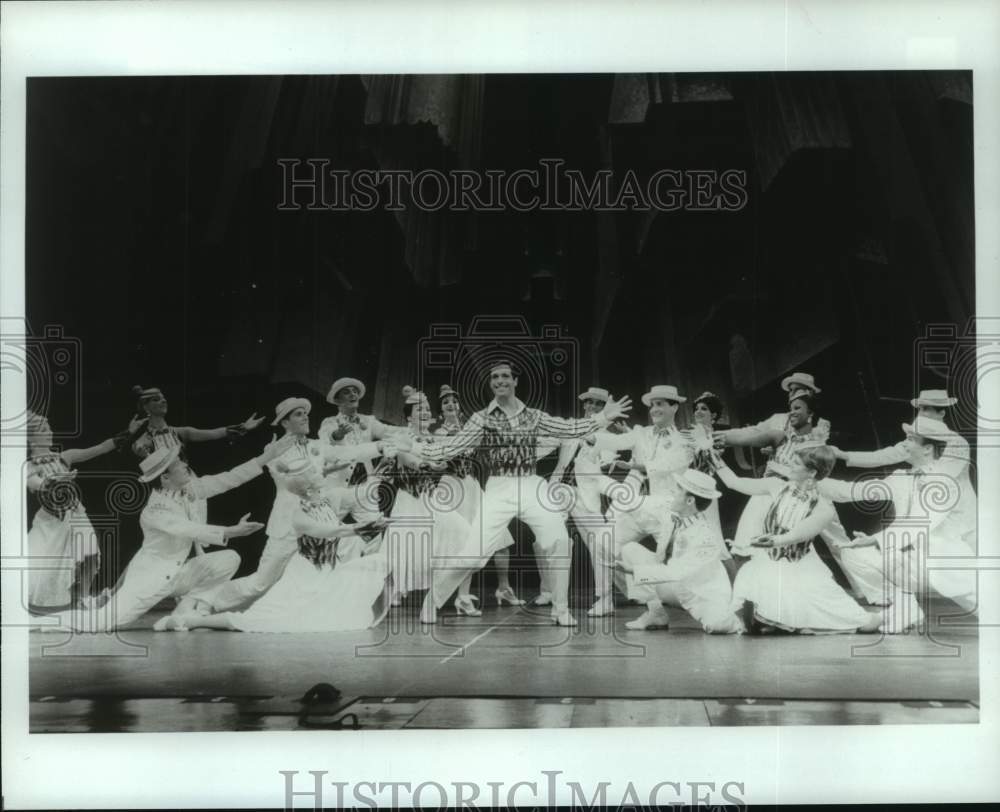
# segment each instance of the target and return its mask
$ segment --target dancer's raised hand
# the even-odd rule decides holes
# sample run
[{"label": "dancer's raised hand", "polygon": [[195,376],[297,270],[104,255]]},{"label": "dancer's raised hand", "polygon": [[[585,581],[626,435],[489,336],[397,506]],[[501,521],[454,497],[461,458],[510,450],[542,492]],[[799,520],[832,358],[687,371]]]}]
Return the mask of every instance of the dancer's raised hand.
[{"label": "dancer's raised hand", "polygon": [[619,418],[623,418],[628,416],[631,410],[631,401],[628,396],[624,396],[617,400],[610,397],[601,413],[605,417],[609,423]]}]

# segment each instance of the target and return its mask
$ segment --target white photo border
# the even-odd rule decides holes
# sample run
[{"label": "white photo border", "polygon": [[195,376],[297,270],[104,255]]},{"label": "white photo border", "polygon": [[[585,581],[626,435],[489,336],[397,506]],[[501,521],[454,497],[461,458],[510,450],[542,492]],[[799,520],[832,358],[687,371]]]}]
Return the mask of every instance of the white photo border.
[{"label": "white photo border", "polygon": [[[220,2],[4,2],[0,29],[0,316],[23,316],[26,76],[108,75],[723,71],[973,69],[977,314],[1000,314],[1000,144],[1000,6],[991,2],[742,2],[497,2]],[[326,770],[326,781],[436,781],[441,784],[534,781],[544,786],[543,770],[561,770],[560,783],[613,781],[607,797],[614,803],[632,782],[642,803],[652,785],[665,781],[736,781],[747,803],[983,801],[1000,797],[997,672],[1000,629],[980,629],[981,724],[954,725],[733,728],[609,728],[593,730],[453,731],[28,735],[27,632],[10,625],[3,630],[2,664],[4,805],[8,808],[281,807],[285,801],[283,770]],[[21,508],[18,449],[1,449],[3,555],[17,555]],[[980,498],[980,542],[986,555],[998,555],[997,501]],[[979,494],[1000,493],[997,449],[980,450]],[[6,414],[23,411],[24,387],[5,378],[1,405]],[[1000,378],[984,376],[979,400],[1000,414]],[[996,593],[981,596],[987,616],[998,617]],[[568,803],[566,796],[534,803]]]}]

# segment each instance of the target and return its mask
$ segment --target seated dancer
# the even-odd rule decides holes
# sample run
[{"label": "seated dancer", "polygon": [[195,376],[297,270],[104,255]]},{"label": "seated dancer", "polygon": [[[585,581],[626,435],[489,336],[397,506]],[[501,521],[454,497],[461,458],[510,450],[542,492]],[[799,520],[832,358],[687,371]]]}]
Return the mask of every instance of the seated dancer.
[{"label": "seated dancer", "polygon": [[[276,487],[275,499],[266,527],[267,541],[256,570],[253,574],[230,581],[213,595],[211,605],[217,613],[236,608],[263,595],[278,579],[297,550],[296,539],[291,520],[300,500],[287,486],[287,475],[282,471],[303,460],[308,461],[322,478],[331,466],[348,466],[360,459],[376,457],[383,453],[383,442],[353,445],[333,446],[308,437],[311,402],[304,398],[289,397],[277,404],[272,426],[283,428],[283,451],[268,468]],[[341,554],[345,555],[353,542],[350,538],[342,547]]]},{"label": "seated dancer", "polygon": [[[337,413],[321,422],[317,435],[321,443],[339,446],[357,446],[388,439],[398,428],[385,425],[376,417],[359,413],[359,405],[366,392],[365,384],[356,378],[344,377],[334,381],[325,400],[337,408]],[[355,463],[328,471],[324,491],[336,506],[341,517],[350,514],[356,522],[364,523],[380,515],[377,482],[371,481],[376,457],[358,455]],[[341,548],[348,546],[342,542]]]},{"label": "seated dancer", "polygon": [[133,451],[140,460],[159,448],[179,446],[182,450],[185,443],[210,441],[227,438],[239,437],[258,427],[264,418],[253,415],[242,423],[213,429],[200,429],[189,427],[175,427],[167,425],[165,417],[168,405],[165,397],[159,388],[144,388],[140,386],[135,386],[131,389],[138,399],[137,409],[140,414],[145,413],[147,419],[145,431],[141,432],[132,445]]},{"label": "seated dancer", "polygon": [[100,552],[95,531],[82,504],[74,482],[77,473],[72,467],[117,449],[121,451],[127,448],[136,432],[142,429],[142,421],[134,418],[125,432],[92,447],[56,452],[52,450],[53,434],[47,418],[30,412],[27,422],[29,454],[25,472],[27,489],[38,495],[41,505],[33,518],[27,538],[29,559],[38,560],[39,568],[32,568],[29,574],[29,606],[36,609],[64,607],[70,604],[83,606],[90,597],[91,585],[100,565]]},{"label": "seated dancer", "polygon": [[[549,479],[554,483],[561,482],[568,468],[572,465],[575,482],[569,516],[590,554],[594,580],[595,603],[588,612],[588,616],[597,617],[614,612],[611,568],[614,562],[613,523],[604,513],[601,501],[618,483],[604,472],[619,456],[612,450],[601,450],[581,440],[568,440],[561,443],[558,462]],[[610,398],[609,391],[599,387],[590,387],[578,396],[583,405],[584,418],[588,418],[600,412]],[[535,602],[537,606],[552,600],[547,585],[543,582],[541,595]],[[616,423],[598,433],[613,432],[619,434],[628,429]]]},{"label": "seated dancer", "polygon": [[836,516],[833,505],[821,495],[817,483],[829,474],[835,462],[834,451],[815,440],[799,444],[786,463],[786,477],[738,478],[716,454],[717,474],[727,487],[750,496],[762,496],[768,500],[761,535],[753,540],[753,546],[767,554],[756,555],[738,571],[733,588],[733,610],[740,618],[745,631],[752,634],[770,630],[796,631],[806,633],[851,632],[873,632],[879,630],[885,619],[882,612],[868,613],[836,583],[830,570],[812,548],[812,542]]},{"label": "seated dancer", "polygon": [[[241,561],[236,551],[226,550],[190,557],[194,543],[225,547],[229,539],[247,536],[262,528],[262,524],[248,520],[248,513],[234,526],[219,526],[206,523],[208,499],[244,484],[262,473],[264,465],[287,448],[291,440],[269,444],[259,456],[229,471],[213,476],[195,477],[186,462],[179,458],[180,449],[176,446],[159,448],[140,462],[140,481],[154,483],[154,488],[140,516],[143,539],[142,546],[129,563],[105,606],[99,611],[73,611],[70,626],[77,631],[88,632],[108,631],[132,623],[167,597],[177,601],[176,613],[207,612],[211,592],[230,579]],[[166,621],[162,618],[153,629],[162,629]]]},{"label": "seated dancer", "polygon": [[502,532],[513,518],[520,518],[531,530],[545,558],[539,564],[550,571],[553,594],[552,618],[558,625],[577,625],[568,608],[569,564],[569,538],[562,515],[555,506],[543,504],[549,486],[534,472],[539,437],[573,438],[590,435],[630,410],[630,399],[610,400],[601,413],[585,420],[565,420],[552,417],[539,409],[529,408],[516,397],[517,373],[509,362],[500,362],[490,369],[490,386],[495,397],[486,408],[474,414],[456,436],[413,447],[429,462],[443,462],[475,447],[481,448],[489,475],[478,525],[469,535],[466,562],[444,569],[435,569],[432,589],[425,600],[421,615],[422,623],[436,623],[436,613],[466,576],[482,568],[508,536]]},{"label": "seated dancer", "polygon": [[[457,511],[471,526],[475,528],[483,498],[483,490],[476,478],[477,468],[475,451],[471,450],[448,461],[446,471],[440,483],[445,491],[453,493],[458,502]],[[445,383],[439,390],[440,417],[438,423],[431,427],[432,433],[439,437],[454,437],[466,423],[458,393]],[[525,605],[525,601],[519,598],[511,586],[509,578],[510,560],[509,548],[515,543],[512,536],[493,556],[498,581],[494,596],[500,607],[506,602],[513,606]],[[460,585],[456,596],[455,607],[457,612],[474,616],[483,614],[474,605],[479,598],[471,592],[471,573]],[[509,529],[504,529],[503,533],[510,535]]]},{"label": "seated dancer", "polygon": [[[612,491],[615,516],[611,543],[605,547],[602,566],[611,568],[625,545],[649,536],[655,537],[679,487],[674,475],[683,472],[692,464],[697,448],[690,433],[681,432],[674,423],[679,404],[686,401],[673,385],[655,385],[641,397],[649,412],[650,425],[634,427],[624,434],[616,435],[604,432],[587,439],[599,450],[631,450],[632,458],[628,464],[632,469],[624,487],[620,485]],[[628,575],[618,584],[625,593],[631,592],[632,577]],[[594,611],[612,611],[612,601],[607,599]],[[643,481],[648,481],[648,495],[638,495]],[[720,554],[726,549],[722,543]]]},{"label": "seated dancer", "polygon": [[734,633],[742,630],[742,625],[732,611],[732,590],[728,575],[720,557],[721,535],[706,511],[721,495],[715,488],[714,476],[689,468],[675,477],[679,486],[670,505],[670,521],[665,519],[658,535],[655,554],[636,542],[622,547],[617,567],[633,575],[634,581],[630,597],[645,603],[647,610],[638,618],[625,624],[630,631],[669,627],[669,616],[663,604],[682,607],[710,633]]},{"label": "seated dancer", "polygon": [[[335,506],[323,494],[323,477],[309,459],[298,459],[287,464],[281,463],[287,488],[299,501],[290,519],[297,551],[276,583],[245,611],[214,614],[176,613],[164,623],[164,628],[181,631],[196,628],[208,628],[234,631],[284,633],[361,630],[376,625],[384,617],[387,606],[384,593],[388,572],[385,554],[377,549],[381,542],[379,535],[387,524],[381,517],[365,526],[340,524]],[[360,532],[370,539],[369,554],[343,559],[338,549],[342,540]]]},{"label": "seated dancer", "polygon": [[962,451],[968,449],[967,443],[939,420],[918,415],[913,424],[902,424],[906,439],[900,445],[906,452],[910,470],[900,469],[883,478],[852,483],[827,478],[820,484],[820,493],[837,502],[890,500],[894,509],[894,520],[879,532],[867,537],[860,534],[855,546],[841,548],[841,564],[854,582],[862,584],[865,596],[872,604],[894,607],[884,631],[901,632],[924,619],[914,594],[924,587],[920,580],[925,575],[930,588],[958,604],[969,613],[976,610],[976,578],[974,572],[934,568],[933,558],[961,558],[975,555],[976,512],[977,504],[975,491],[960,479],[968,464],[962,462]]}]

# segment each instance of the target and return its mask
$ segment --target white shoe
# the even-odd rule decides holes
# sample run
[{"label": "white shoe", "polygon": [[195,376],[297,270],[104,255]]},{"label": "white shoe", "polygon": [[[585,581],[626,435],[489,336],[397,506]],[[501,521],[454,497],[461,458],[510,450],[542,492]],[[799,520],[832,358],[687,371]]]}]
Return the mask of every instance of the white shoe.
[{"label": "white shoe", "polygon": [[154,625],[153,630],[158,632],[167,631],[188,631],[188,627],[186,626],[184,617],[171,614],[160,618]]},{"label": "white shoe", "polygon": [[573,627],[578,625],[578,621],[572,616],[568,610],[562,612],[557,614],[553,612],[552,619],[556,625],[561,626]]},{"label": "white shoe", "polygon": [[458,615],[464,615],[474,617],[478,617],[483,614],[475,605],[474,601],[478,600],[475,595],[471,595],[458,596],[453,604]]},{"label": "white shoe", "polygon": [[633,621],[626,622],[626,628],[632,630],[644,630],[656,628],[669,629],[669,616],[667,612],[662,606],[657,610],[651,610],[647,609],[640,617]]},{"label": "white shoe", "polygon": [[591,609],[586,613],[591,617],[600,617],[613,614],[615,610],[613,599],[606,596],[601,596],[595,603]]},{"label": "white shoe", "polygon": [[547,592],[542,592],[531,602],[536,606],[543,606],[552,605],[552,594]]}]

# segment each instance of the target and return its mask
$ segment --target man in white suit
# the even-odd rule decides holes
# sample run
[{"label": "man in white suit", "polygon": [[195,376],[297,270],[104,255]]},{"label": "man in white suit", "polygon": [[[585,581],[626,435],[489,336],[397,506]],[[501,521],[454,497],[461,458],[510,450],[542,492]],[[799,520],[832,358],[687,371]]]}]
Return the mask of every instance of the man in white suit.
[{"label": "man in white suit", "polygon": [[[594,576],[595,602],[587,615],[597,617],[613,613],[612,570],[614,564],[613,523],[602,512],[601,498],[619,484],[604,472],[604,468],[616,460],[618,456],[614,451],[598,449],[579,440],[569,440],[561,442],[558,462],[550,477],[552,483],[560,482],[568,466],[573,463],[576,482],[573,501],[569,509],[569,517],[589,550]],[[588,418],[602,411],[610,396],[608,390],[598,387],[590,387],[578,396],[583,405],[584,418]],[[535,605],[544,605],[545,600],[551,604],[551,592],[543,582],[542,592]],[[609,433],[607,427],[597,433]]]},{"label": "man in white suit", "polygon": [[710,633],[736,633],[744,630],[732,607],[732,586],[719,553],[723,548],[721,534],[704,512],[722,495],[716,490],[713,477],[700,471],[689,469],[674,476],[678,486],[657,538],[656,554],[637,543],[629,543],[622,548],[617,567],[632,574],[634,580],[628,596],[647,605],[647,610],[638,618],[625,624],[629,630],[668,629],[669,617],[663,603],[683,608]]},{"label": "man in white suit", "polygon": [[[309,399],[292,397],[277,404],[272,425],[284,429],[282,452],[269,461],[268,467],[276,486],[275,501],[266,528],[268,539],[256,571],[251,575],[230,581],[213,594],[210,602],[214,611],[222,612],[234,609],[258,598],[277,582],[297,549],[293,518],[299,505],[299,496],[288,489],[288,469],[307,461],[321,477],[329,472],[331,467],[339,469],[351,467],[358,461],[382,455],[386,445],[383,441],[336,446],[308,437],[311,405]],[[346,557],[361,554],[359,539],[350,539],[342,543],[342,555]]]},{"label": "man in white suit", "polygon": [[969,557],[975,553],[976,495],[967,476],[967,464],[961,464],[961,449],[968,444],[939,420],[918,415],[913,424],[902,425],[906,438],[898,447],[906,453],[909,467],[895,471],[885,478],[850,483],[829,478],[820,483],[820,493],[836,502],[891,500],[895,513],[895,520],[873,536],[859,536],[852,545],[839,549],[841,563],[854,583],[858,584],[870,602],[895,607],[886,631],[899,633],[923,617],[913,593],[922,586],[920,564],[928,555],[931,559],[926,576],[931,589],[953,600],[967,611],[974,611],[976,603],[975,574],[969,571],[934,569],[933,558]]},{"label": "man in white suit", "polygon": [[[263,473],[263,466],[289,446],[289,441],[270,444],[261,455],[229,471],[213,476],[195,477],[185,461],[180,459],[178,446],[159,448],[142,460],[140,481],[157,483],[139,518],[144,538],[141,548],[131,560],[106,605],[98,609],[74,612],[70,624],[75,630],[88,632],[109,631],[133,622],[166,598],[177,600],[176,613],[190,613],[206,609],[212,592],[232,577],[240,562],[238,554],[230,549],[190,556],[196,545],[225,547],[230,539],[249,535],[264,527],[260,522],[248,521],[249,513],[231,527],[207,524],[207,499],[235,488]],[[169,616],[153,626],[158,630],[168,627]]]}]

